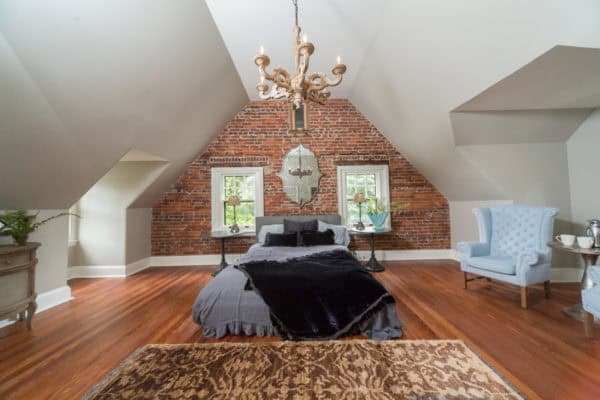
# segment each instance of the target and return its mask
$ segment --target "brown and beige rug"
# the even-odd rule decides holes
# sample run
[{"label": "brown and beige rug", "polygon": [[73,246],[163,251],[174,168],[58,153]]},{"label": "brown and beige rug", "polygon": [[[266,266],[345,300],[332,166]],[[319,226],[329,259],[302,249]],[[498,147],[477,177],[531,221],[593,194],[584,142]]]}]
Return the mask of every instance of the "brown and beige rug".
[{"label": "brown and beige rug", "polygon": [[388,341],[348,340],[344,341],[310,342],[235,343],[164,345],[148,345],[136,352],[85,397],[90,400],[109,399],[289,399],[485,399],[523,399],[520,395],[461,341],[452,340],[434,341],[419,340],[407,341]]}]

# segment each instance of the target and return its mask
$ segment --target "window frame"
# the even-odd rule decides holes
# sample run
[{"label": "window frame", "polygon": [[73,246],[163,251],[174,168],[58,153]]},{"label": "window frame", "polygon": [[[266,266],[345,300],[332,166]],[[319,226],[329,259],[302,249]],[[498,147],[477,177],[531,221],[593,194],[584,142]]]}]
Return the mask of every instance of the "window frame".
[{"label": "window frame", "polygon": [[[254,207],[255,217],[260,217],[264,215],[263,173],[263,167],[213,167],[211,170],[211,229],[215,231],[228,229],[228,225],[225,225],[225,208],[223,207],[225,186],[224,181],[225,176],[254,176],[255,180],[255,194]],[[240,226],[240,230],[246,232],[254,232],[256,224],[248,227]]]},{"label": "window frame", "polygon": [[[363,164],[359,165],[341,165],[337,167],[337,181],[338,203],[338,212],[342,219],[342,224],[349,227],[347,220],[347,208],[345,205],[347,195],[346,178],[348,174],[374,174],[376,182],[376,197],[385,201],[388,206],[390,205],[389,172],[389,168],[387,164]],[[391,218],[387,218],[384,226],[391,229]],[[363,214],[367,219],[366,221],[370,223],[365,211]]]}]

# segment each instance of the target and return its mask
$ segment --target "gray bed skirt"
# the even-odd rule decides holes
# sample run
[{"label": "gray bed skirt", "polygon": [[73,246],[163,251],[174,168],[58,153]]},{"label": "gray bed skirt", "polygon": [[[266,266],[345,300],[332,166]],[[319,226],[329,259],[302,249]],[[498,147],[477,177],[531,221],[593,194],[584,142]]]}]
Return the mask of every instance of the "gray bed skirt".
[{"label": "gray bed skirt", "polygon": [[[227,335],[267,336],[278,336],[277,329],[273,326],[269,313],[269,309],[260,296],[251,290],[245,290],[247,279],[242,272],[231,266],[222,271],[201,290],[193,306],[192,315],[194,322],[202,326],[203,336],[221,338]],[[363,334],[372,339],[381,340],[397,338],[402,335],[401,325],[394,303],[387,305],[367,320],[361,323],[360,330]],[[241,263],[253,260],[278,260],[336,249],[348,249],[344,246],[320,246],[291,248],[273,247],[265,247],[256,243],[237,263]]]}]

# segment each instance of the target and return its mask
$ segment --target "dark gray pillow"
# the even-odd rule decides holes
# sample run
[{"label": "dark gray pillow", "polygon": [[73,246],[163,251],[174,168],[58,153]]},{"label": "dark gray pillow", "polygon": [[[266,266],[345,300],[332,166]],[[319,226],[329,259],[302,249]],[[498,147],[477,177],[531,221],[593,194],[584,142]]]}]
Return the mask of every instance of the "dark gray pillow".
[{"label": "dark gray pillow", "polygon": [[299,221],[284,219],[284,234],[291,233],[296,233],[297,237],[297,246],[302,246],[302,241],[300,233],[306,231],[318,231],[318,221],[317,219],[306,221]]},{"label": "dark gray pillow", "polygon": [[284,219],[284,233],[293,233],[307,231],[318,231],[318,221],[317,219],[306,221],[299,221]]},{"label": "dark gray pillow", "polygon": [[281,234],[274,233],[270,232],[267,232],[263,246],[268,247],[274,246],[295,247],[297,246],[297,233]]},{"label": "dark gray pillow", "polygon": [[303,246],[332,245],[335,243],[334,238],[334,233],[332,229],[328,229],[324,232],[314,231],[304,231],[300,233],[302,247]]}]

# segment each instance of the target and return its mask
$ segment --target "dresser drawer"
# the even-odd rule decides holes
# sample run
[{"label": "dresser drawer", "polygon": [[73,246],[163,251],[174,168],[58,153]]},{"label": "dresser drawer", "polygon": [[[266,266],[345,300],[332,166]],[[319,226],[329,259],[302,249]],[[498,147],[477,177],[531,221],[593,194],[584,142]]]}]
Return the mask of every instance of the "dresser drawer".
[{"label": "dresser drawer", "polygon": [[24,251],[26,252],[21,252],[9,254],[0,255],[0,269],[10,268],[11,267],[26,264],[30,262],[31,260],[30,252]]}]

